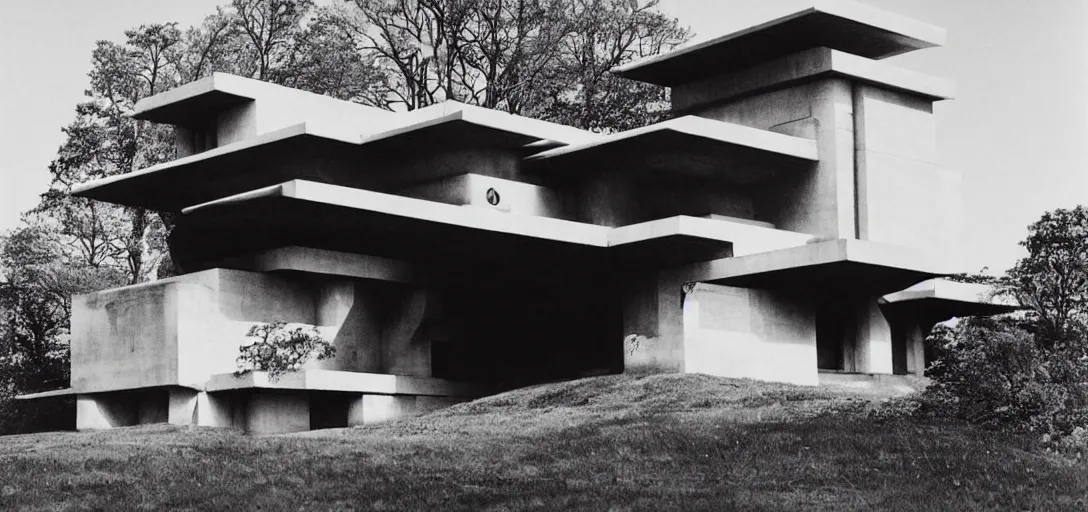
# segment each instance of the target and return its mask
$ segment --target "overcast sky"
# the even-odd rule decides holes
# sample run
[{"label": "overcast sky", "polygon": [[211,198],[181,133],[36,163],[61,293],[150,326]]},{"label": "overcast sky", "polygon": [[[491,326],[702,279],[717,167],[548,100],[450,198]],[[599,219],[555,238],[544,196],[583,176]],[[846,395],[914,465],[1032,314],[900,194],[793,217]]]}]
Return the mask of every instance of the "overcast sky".
[{"label": "overcast sky", "polygon": [[[1088,27],[1088,0],[862,0],[870,4],[946,28],[950,35],[947,48],[926,50],[893,59],[904,67],[956,80],[958,88],[957,100],[937,104],[939,147],[943,166],[963,172],[969,264],[973,271],[986,266],[1002,272],[1022,254],[1016,244],[1026,233],[1025,227],[1047,210],[1088,203]],[[196,24],[226,0],[40,0],[4,2],[0,9],[0,232],[16,226],[21,212],[33,207],[48,184],[47,166],[62,141],[61,128],[73,120],[75,104],[83,99],[94,41],[101,39],[120,40],[125,29],[144,23],[176,21],[185,26]],[[701,38],[721,34],[757,18],[805,6],[805,0],[661,0],[664,9],[692,27]]]}]

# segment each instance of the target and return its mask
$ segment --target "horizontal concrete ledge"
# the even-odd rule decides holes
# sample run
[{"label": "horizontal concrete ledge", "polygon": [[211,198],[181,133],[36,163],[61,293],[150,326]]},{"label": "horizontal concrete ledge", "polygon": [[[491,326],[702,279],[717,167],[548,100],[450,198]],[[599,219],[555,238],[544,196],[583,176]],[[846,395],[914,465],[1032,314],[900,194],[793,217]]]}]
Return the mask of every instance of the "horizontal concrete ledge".
[{"label": "horizontal concrete ledge", "polygon": [[997,294],[996,288],[984,284],[955,282],[943,279],[934,279],[917,284],[901,291],[886,295],[879,302],[894,311],[902,311],[928,318],[935,321],[941,321],[956,317],[985,316],[999,315],[1013,312],[1024,308],[1014,298]]},{"label": "horizontal concrete ledge", "polygon": [[750,148],[808,161],[819,161],[818,149],[814,140],[790,136],[731,123],[712,120],[694,116],[686,116],[635,129],[618,133],[587,142],[567,146],[551,150],[528,157],[527,161],[540,161],[553,159],[565,156],[586,155],[594,150],[604,148],[622,141],[637,142],[645,152],[666,149],[647,144],[653,135],[663,132],[671,132],[694,139],[705,139],[723,145]]},{"label": "horizontal concrete ledge", "polygon": [[297,100],[338,101],[345,107],[375,119],[388,119],[394,116],[393,112],[340,100],[317,94],[272,83],[230,74],[216,72],[210,76],[140,100],[134,107],[133,118],[160,123],[185,126],[193,122],[205,122],[215,119],[220,112],[241,104],[266,98],[282,101],[284,97]]},{"label": "horizontal concrete ledge", "polygon": [[937,276],[952,274],[960,270],[938,256],[904,247],[876,242],[850,239],[838,239],[768,252],[689,265],[675,271],[678,278],[687,282],[706,282],[733,286],[754,287],[806,287],[833,290],[837,285],[848,288],[865,286],[874,290],[903,288]]},{"label": "horizontal concrete ledge", "polygon": [[261,272],[298,272],[349,277],[388,282],[407,283],[419,283],[421,279],[413,266],[405,262],[366,255],[304,247],[292,246],[269,250],[245,256],[230,259],[209,266]]},{"label": "horizontal concrete ledge", "polygon": [[685,216],[675,217],[615,228],[609,233],[609,247],[619,247],[663,238],[686,237],[727,242],[732,244],[734,257],[805,245],[815,237],[810,235],[752,225],[747,223]]},{"label": "horizontal concrete ledge", "polygon": [[185,111],[197,110],[210,112],[214,108],[223,108],[255,100],[262,82],[224,73],[213,73],[212,75],[143,99],[137,102],[132,115],[135,119],[172,124],[184,124],[191,114]]},{"label": "horizontal concrete ledge", "polygon": [[[342,150],[356,147],[361,136],[357,133],[349,133],[329,127],[322,127],[320,123],[300,123],[237,142],[133,172],[92,181],[72,187],[72,195],[125,205],[136,206],[172,211],[193,204],[184,202],[187,195],[198,192],[211,194],[214,186],[226,181],[217,175],[224,173],[236,173],[229,178],[237,178],[238,170],[228,164],[226,170],[217,166],[227,162],[212,162],[223,157],[240,158],[257,158],[288,142],[318,141],[328,144],[343,146]],[[252,173],[255,186],[269,185],[268,177]],[[193,167],[204,167],[199,174],[192,173]]]},{"label": "horizontal concrete ledge", "polygon": [[891,64],[853,55],[825,47],[819,47],[803,51],[741,71],[716,74],[703,79],[676,86],[672,94],[673,111],[684,112],[702,106],[825,78],[844,77],[855,81],[936,101],[954,99],[956,85],[951,81],[898,67]]},{"label": "horizontal concrete ledge", "polygon": [[209,380],[205,386],[205,391],[212,392],[252,389],[270,389],[366,393],[371,394],[458,397],[470,398],[482,396],[488,392],[484,387],[441,379],[380,374],[322,370],[305,370],[282,375],[277,379],[272,379],[267,372],[250,372],[238,377],[231,373],[214,375]]},{"label": "horizontal concrete ledge", "polygon": [[46,398],[68,396],[72,396],[81,393],[71,388],[65,388],[63,389],[19,395],[14,398],[20,400],[28,400]]},{"label": "horizontal concrete ledge", "polygon": [[73,388],[67,388],[56,390],[20,395],[14,398],[21,400],[29,400],[56,397],[81,395],[86,394],[108,393],[122,391],[135,391],[155,389],[182,388],[199,391],[203,390],[203,384],[191,384],[187,385],[179,384],[174,384],[170,385],[160,385],[129,388],[83,388],[79,389]]},{"label": "horizontal concrete ledge", "polygon": [[958,302],[1009,307],[1015,309],[1021,306],[1011,297],[1000,295],[995,287],[979,283],[964,283],[943,279],[934,279],[919,283],[902,291],[883,296],[884,303],[893,304],[913,301],[932,300],[944,300]]},{"label": "horizontal concrete ledge", "polygon": [[[362,144],[374,144],[393,141],[411,134],[423,135],[428,138],[430,143],[463,139],[466,125],[506,134],[505,137],[495,134],[490,142],[499,142],[503,146],[515,148],[531,145],[538,148],[554,145],[581,143],[599,138],[595,133],[572,127],[453,101],[446,101],[428,107],[396,115],[397,124],[384,131],[363,137]],[[486,141],[475,139],[466,142],[473,146],[494,146]]]},{"label": "horizontal concrete ledge", "polygon": [[292,181],[183,209],[183,214],[190,215],[212,209],[242,204],[260,199],[281,198],[303,201],[435,223],[596,247],[607,247],[609,227],[543,217],[520,215],[480,208],[471,208],[341,186],[324,184],[302,180]]},{"label": "horizontal concrete ledge", "polygon": [[842,0],[815,0],[812,7],[659,55],[614,68],[613,72],[627,78],[665,86],[675,86],[700,79],[710,75],[737,70],[814,47],[827,47],[872,59],[881,59],[917,50],[945,45],[946,33],[941,28],[852,1]]}]

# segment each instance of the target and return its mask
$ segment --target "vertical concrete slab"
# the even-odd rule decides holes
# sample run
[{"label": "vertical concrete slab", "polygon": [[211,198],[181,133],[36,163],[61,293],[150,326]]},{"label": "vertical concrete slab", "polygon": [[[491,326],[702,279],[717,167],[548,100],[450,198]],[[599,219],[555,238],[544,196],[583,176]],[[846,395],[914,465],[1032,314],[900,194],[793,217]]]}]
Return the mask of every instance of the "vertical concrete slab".
[{"label": "vertical concrete slab", "polygon": [[249,398],[246,410],[245,429],[248,433],[259,434],[275,434],[306,431],[310,429],[310,417],[308,396],[302,392],[282,392],[260,391],[252,394]]},{"label": "vertical concrete slab", "polygon": [[683,313],[684,295],[683,282],[666,272],[656,275],[632,279],[627,290],[622,294],[624,333],[624,369],[628,372],[657,372],[676,373],[684,371],[684,318]]},{"label": "vertical concrete slab", "polygon": [[307,364],[307,368],[344,371],[380,372],[383,366],[381,348],[382,338],[380,321],[377,317],[378,304],[382,299],[375,290],[356,280],[342,280],[322,285],[316,294],[315,305],[315,316],[319,331],[337,348],[336,357],[322,361],[312,361]]},{"label": "vertical concrete slab", "polygon": [[76,430],[107,429],[117,427],[137,425],[138,421],[138,403],[132,400],[124,401],[119,394],[103,393],[96,394],[80,394],[76,396]]},{"label": "vertical concrete slab", "polygon": [[734,378],[743,378],[808,385],[818,385],[815,315],[812,307],[805,302],[774,291],[711,285],[699,283],[686,295],[684,305],[684,327],[685,371]]},{"label": "vertical concrete slab", "polygon": [[441,313],[441,298],[436,291],[421,288],[413,289],[405,288],[385,296],[391,313],[385,320],[382,335],[382,366],[381,373],[422,377],[432,376],[432,356],[428,328]]},{"label": "vertical concrete slab", "polygon": [[855,351],[854,355],[855,363],[854,371],[861,373],[884,374],[893,374],[892,335],[890,324],[880,309],[876,298],[864,300],[857,308],[857,331]]},{"label": "vertical concrete slab", "polygon": [[926,368],[925,353],[925,340],[926,336],[921,325],[917,322],[912,322],[906,334],[906,353],[907,373],[912,375],[923,376]]},{"label": "vertical concrete slab", "polygon": [[[416,414],[416,397],[400,395],[382,395],[364,394],[350,402],[348,412],[348,426],[357,426],[381,423]],[[426,405],[433,405],[428,402]]]},{"label": "vertical concrete slab", "polygon": [[942,169],[937,165],[936,126],[932,100],[857,83],[854,90],[854,104],[856,124],[858,235],[861,239],[922,248],[945,255],[953,263],[961,264],[962,204],[959,173]]},{"label": "vertical concrete slab", "polygon": [[185,388],[172,388],[168,390],[168,408],[166,421],[171,424],[176,425],[197,425],[197,415],[198,397],[202,392],[193,389]]},{"label": "vertical concrete slab", "polygon": [[196,408],[195,406],[196,425],[211,427],[223,427],[223,428],[236,426],[233,421],[232,414],[232,402],[230,397],[226,394],[221,393],[217,394],[210,394],[206,392],[198,392],[196,396]]}]

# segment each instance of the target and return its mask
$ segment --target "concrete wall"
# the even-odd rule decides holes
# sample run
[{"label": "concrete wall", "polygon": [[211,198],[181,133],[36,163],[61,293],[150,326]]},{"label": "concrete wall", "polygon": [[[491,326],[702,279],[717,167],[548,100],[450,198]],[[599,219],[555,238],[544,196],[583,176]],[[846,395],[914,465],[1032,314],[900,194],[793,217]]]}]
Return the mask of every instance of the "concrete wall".
[{"label": "concrete wall", "polygon": [[674,280],[667,273],[630,289],[625,298],[625,371],[682,372],[813,385],[818,383],[814,308],[804,300],[787,296],[780,292],[704,284],[686,285]]},{"label": "concrete wall", "polygon": [[693,113],[703,117],[816,140],[821,158],[814,172],[780,178],[752,192],[755,219],[772,223],[781,229],[830,238],[855,238],[853,86],[846,79],[825,79],[757,95],[726,103],[697,108]]},{"label": "concrete wall", "polygon": [[681,215],[696,216],[720,215],[747,220],[758,220],[750,194],[753,188],[723,185],[719,183],[703,183],[695,179],[665,179],[650,181],[635,181],[621,171],[596,173],[572,186],[564,188],[562,199],[568,203],[567,210],[573,212],[573,220],[587,223],[617,227]]},{"label": "concrete wall", "polygon": [[859,84],[854,91],[857,126],[856,138],[858,189],[858,222],[859,238],[927,249],[954,258],[958,258],[962,236],[962,205],[959,174],[942,169],[937,165],[936,130],[932,104],[930,100]]},{"label": "concrete wall", "polygon": [[212,375],[234,372],[240,345],[246,341],[246,333],[256,323],[280,321],[313,325],[338,349],[335,357],[324,361],[311,360],[305,368],[396,374],[425,377],[431,376],[431,331],[425,328],[441,310],[436,298],[426,289],[406,285],[355,279],[311,279],[298,275],[214,269],[151,283],[74,297],[72,321],[72,385],[75,390],[87,393],[158,386],[199,386]]},{"label": "concrete wall", "polygon": [[686,295],[684,305],[684,359],[686,372],[808,385],[818,385],[816,353],[815,317],[812,308],[803,301],[791,298],[774,291],[699,284]]},{"label": "concrete wall", "polygon": [[[450,204],[486,208],[518,214],[554,218],[568,218],[556,192],[545,187],[498,178],[470,173],[450,177],[412,187],[398,193],[401,195]],[[497,192],[498,203],[493,205],[488,202],[488,192],[491,188]]]}]

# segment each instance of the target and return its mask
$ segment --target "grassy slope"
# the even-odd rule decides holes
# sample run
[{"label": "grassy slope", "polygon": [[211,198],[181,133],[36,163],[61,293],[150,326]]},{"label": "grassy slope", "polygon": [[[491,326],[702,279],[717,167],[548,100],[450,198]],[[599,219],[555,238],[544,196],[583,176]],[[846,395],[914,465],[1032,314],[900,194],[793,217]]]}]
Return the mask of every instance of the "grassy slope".
[{"label": "grassy slope", "polygon": [[529,388],[469,403],[423,417],[373,427],[260,438],[245,437],[229,431],[148,427],[93,433],[61,433],[0,438],[0,509],[383,510],[560,510],[861,510],[1084,510],[1088,505],[1088,465],[1031,452],[1024,441],[956,425],[928,425],[905,421],[876,421],[867,414],[879,397],[840,391],[762,384],[706,376],[613,376]]}]

